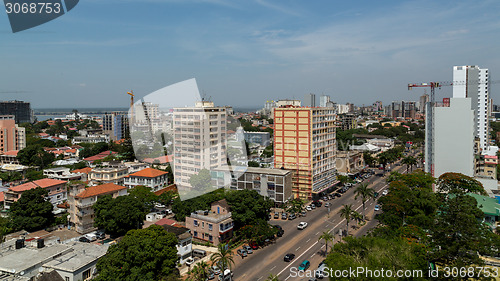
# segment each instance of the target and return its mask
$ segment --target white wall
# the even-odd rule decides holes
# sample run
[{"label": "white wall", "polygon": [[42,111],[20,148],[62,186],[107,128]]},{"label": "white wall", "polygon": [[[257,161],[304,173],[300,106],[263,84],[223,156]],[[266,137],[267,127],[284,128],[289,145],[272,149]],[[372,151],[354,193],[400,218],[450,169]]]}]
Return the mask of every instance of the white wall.
[{"label": "white wall", "polygon": [[434,108],[435,112],[434,119],[434,177],[438,177],[442,174],[448,172],[458,172],[473,177],[474,175],[474,152],[473,148],[474,144],[474,112],[471,108],[471,98],[450,98],[450,107],[438,107]]}]

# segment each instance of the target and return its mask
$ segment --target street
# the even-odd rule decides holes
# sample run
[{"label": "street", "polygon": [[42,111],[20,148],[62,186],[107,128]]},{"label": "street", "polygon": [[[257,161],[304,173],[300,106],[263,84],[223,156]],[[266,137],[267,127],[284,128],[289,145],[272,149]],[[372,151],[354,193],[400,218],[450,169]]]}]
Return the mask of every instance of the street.
[{"label": "street", "polygon": [[[322,233],[326,231],[335,235],[335,242],[340,241],[339,230],[344,231],[346,227],[345,219],[340,219],[339,210],[346,204],[352,204],[353,209],[362,214],[362,203],[360,198],[354,200],[354,191],[357,185],[352,187],[340,197],[330,200],[330,214],[324,205],[308,212],[306,217],[299,217],[292,221],[277,219],[271,219],[270,224],[282,226],[285,232],[283,237],[277,239],[276,243],[257,250],[243,259],[239,256],[235,256],[234,280],[265,280],[271,273],[278,276],[280,280],[308,280],[309,278],[290,277],[290,267],[297,268],[305,259],[311,263],[309,269],[314,271],[325,257],[325,244],[323,240],[318,240]],[[355,236],[364,235],[379,223],[373,219],[375,200],[367,200],[366,205],[366,214],[369,219],[365,225],[358,229],[352,229],[358,225],[352,220],[349,225],[349,233]],[[375,176],[363,181],[380,194],[387,186],[384,177]],[[284,262],[283,257],[288,253],[295,253],[295,258],[290,262]],[[297,225],[303,221],[309,224],[304,230],[298,230]],[[394,171],[400,171],[404,166],[395,166]],[[330,241],[328,249],[332,246]]]}]

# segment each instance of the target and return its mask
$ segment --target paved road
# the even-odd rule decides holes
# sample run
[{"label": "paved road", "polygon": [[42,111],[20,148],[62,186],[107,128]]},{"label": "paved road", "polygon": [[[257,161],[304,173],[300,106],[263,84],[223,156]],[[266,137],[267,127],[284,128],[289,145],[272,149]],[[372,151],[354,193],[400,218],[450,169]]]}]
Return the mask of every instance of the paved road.
[{"label": "paved road", "polygon": [[[308,212],[306,217],[300,217],[292,221],[271,219],[270,224],[278,224],[282,226],[285,231],[283,237],[277,239],[276,243],[257,250],[243,259],[239,256],[235,256],[234,276],[234,280],[243,281],[251,280],[262,281],[266,279],[270,273],[279,276],[280,280],[302,280],[299,278],[290,276],[290,268],[293,267],[297,268],[303,260],[309,260],[311,264],[310,269],[314,270],[325,257],[325,248],[324,241],[318,241],[319,236],[325,231],[336,234],[340,228],[345,231],[346,225],[346,221],[337,214],[344,204],[352,204],[355,210],[362,213],[362,206],[361,199],[354,200],[354,187],[350,189],[340,197],[329,201],[332,205],[328,215],[328,209],[323,206]],[[377,176],[373,176],[364,182],[368,183],[379,193],[387,187],[384,177]],[[356,236],[364,235],[372,228],[376,226],[378,222],[372,219],[364,226],[358,230],[351,229],[348,231]],[[369,218],[373,217],[374,201],[369,199],[366,204],[366,214]],[[294,253],[296,256],[292,262],[283,262],[283,256],[288,253]],[[302,221],[308,222],[307,228],[303,230],[297,230],[297,224]],[[401,166],[396,166],[393,170],[397,171],[405,169]],[[335,237],[335,242],[339,241],[340,237],[337,233]],[[350,227],[356,224],[352,221]]]}]

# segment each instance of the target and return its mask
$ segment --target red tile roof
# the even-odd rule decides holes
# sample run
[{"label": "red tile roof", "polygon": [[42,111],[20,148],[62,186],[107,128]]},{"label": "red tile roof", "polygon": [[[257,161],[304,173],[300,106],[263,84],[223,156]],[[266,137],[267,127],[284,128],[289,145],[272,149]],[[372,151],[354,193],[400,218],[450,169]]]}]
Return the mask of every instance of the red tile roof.
[{"label": "red tile roof", "polygon": [[171,162],[173,158],[172,159],[172,155],[168,155],[170,156],[163,156],[155,158],[145,158],[143,161],[143,162],[153,164],[157,159],[160,164]]},{"label": "red tile roof", "polygon": [[0,192],[0,202],[4,202],[5,194],[4,192]]},{"label": "red tile roof", "polygon": [[127,189],[126,187],[117,185],[113,183],[109,183],[105,184],[88,187],[83,191],[77,195],[75,196],[78,198],[86,198],[101,195],[110,194],[116,192],[120,190]]},{"label": "red tile roof", "polygon": [[146,168],[144,169],[129,175],[131,177],[140,177],[153,178],[158,177],[169,173],[167,172],[166,172],[151,168]]},{"label": "red tile roof", "polygon": [[82,173],[89,174],[92,170],[92,168],[88,167],[84,167],[86,168],[78,169],[71,171],[73,173]]},{"label": "red tile roof", "polygon": [[172,184],[168,186],[153,193],[157,196],[158,196],[168,191],[177,192],[177,188],[176,184]]},{"label": "red tile roof", "polygon": [[154,223],[157,225],[167,225],[174,226],[177,222],[174,220],[166,218],[163,218]]},{"label": "red tile roof", "polygon": [[39,187],[43,188],[47,188],[53,186],[67,183],[67,181],[65,181],[54,179],[44,178],[46,179],[35,180],[37,181],[28,182],[17,186],[11,187],[10,186],[9,190],[17,192],[21,192]]},{"label": "red tile roof", "polygon": [[96,155],[85,158],[83,160],[87,161],[91,161],[92,162],[97,160],[101,160],[110,155],[117,154],[117,152],[109,151],[109,150],[100,153]]}]

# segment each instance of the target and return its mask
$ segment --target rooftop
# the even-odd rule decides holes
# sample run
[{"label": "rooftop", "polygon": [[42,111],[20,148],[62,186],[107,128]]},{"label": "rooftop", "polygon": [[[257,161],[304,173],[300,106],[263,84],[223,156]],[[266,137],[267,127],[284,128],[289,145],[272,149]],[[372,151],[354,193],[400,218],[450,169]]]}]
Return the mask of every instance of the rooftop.
[{"label": "rooftop", "polygon": [[84,167],[86,168],[78,169],[71,171],[73,173],[83,173],[87,174],[91,172],[92,170],[92,168],[88,167]]},{"label": "rooftop", "polygon": [[468,193],[468,194],[476,199],[478,207],[484,214],[494,216],[500,216],[500,205],[495,198],[493,198],[486,196],[476,194],[472,193]]},{"label": "rooftop", "polygon": [[81,198],[81,199],[100,195],[109,194],[116,192],[120,190],[126,189],[126,187],[117,185],[113,183],[108,183],[100,185],[87,187],[86,189],[77,195],[76,196],[77,198]]},{"label": "rooftop", "polygon": [[17,192],[21,192],[39,187],[43,188],[47,188],[53,186],[68,183],[65,181],[54,179],[44,178],[46,179],[42,179],[30,182],[20,185],[9,188],[9,190]]},{"label": "rooftop", "polygon": [[70,272],[74,272],[86,265],[98,259],[106,254],[109,244],[97,245],[99,244],[86,243],[74,242],[67,245],[74,250],[70,253],[66,254],[51,261],[43,265],[47,268],[52,268],[58,270]]},{"label": "rooftop", "polygon": [[140,177],[153,178],[168,174],[167,172],[166,172],[151,168],[146,168],[144,169],[129,175],[131,177]]}]

